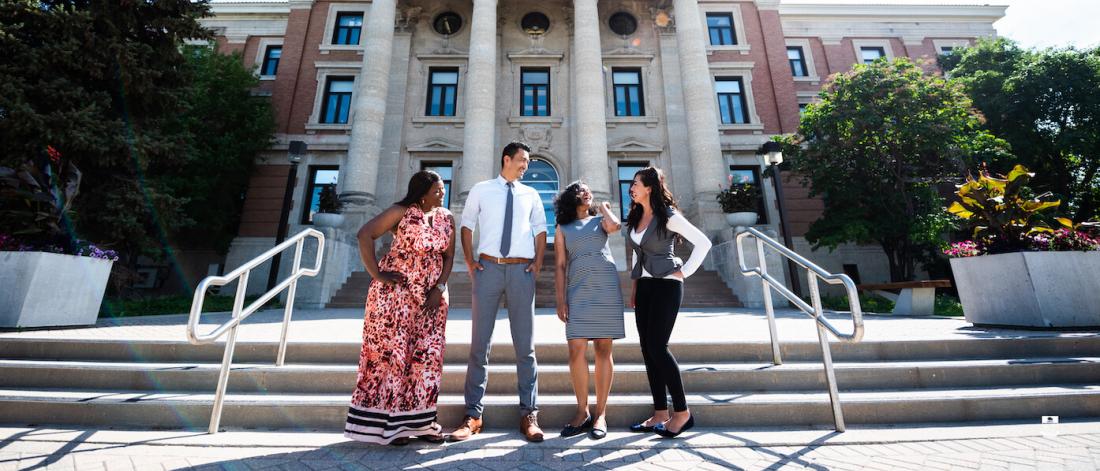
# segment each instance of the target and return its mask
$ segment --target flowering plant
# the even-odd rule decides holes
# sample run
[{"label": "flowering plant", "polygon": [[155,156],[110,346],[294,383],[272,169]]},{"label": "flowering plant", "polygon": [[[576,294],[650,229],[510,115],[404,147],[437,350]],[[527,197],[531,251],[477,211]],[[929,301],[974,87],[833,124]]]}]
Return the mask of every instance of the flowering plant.
[{"label": "flowering plant", "polygon": [[1091,251],[1100,250],[1100,237],[1094,237],[1082,231],[1066,228],[1062,228],[1050,233],[1033,234],[1030,238],[1030,243],[1033,250],[1046,251]]},{"label": "flowering plant", "polygon": [[984,249],[975,242],[970,240],[952,243],[949,247],[943,250],[944,254],[951,258],[968,257],[982,255],[984,254]]},{"label": "flowering plant", "polygon": [[38,251],[67,254],[114,260],[119,258],[114,251],[102,249],[89,242],[72,237],[68,215],[78,191],[81,179],[81,173],[72,162],[64,159],[62,153],[52,146],[47,146],[42,154],[16,168],[0,167],[0,224],[8,233],[0,234],[0,251]]}]

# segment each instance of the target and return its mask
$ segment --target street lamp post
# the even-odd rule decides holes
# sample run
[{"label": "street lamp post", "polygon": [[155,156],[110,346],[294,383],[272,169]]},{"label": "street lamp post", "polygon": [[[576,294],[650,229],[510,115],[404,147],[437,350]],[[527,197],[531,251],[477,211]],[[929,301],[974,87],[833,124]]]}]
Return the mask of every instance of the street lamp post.
[{"label": "street lamp post", "polygon": [[[287,237],[289,213],[292,200],[294,186],[297,175],[298,165],[301,161],[308,148],[307,144],[303,141],[291,141],[289,144],[288,159],[290,163],[290,168],[287,179],[282,206],[280,219],[277,230],[275,245],[282,243]],[[281,254],[272,258],[272,263],[267,282],[267,290],[271,290],[276,285],[280,268]]]},{"label": "street lamp post", "polygon": [[[779,165],[783,162],[782,147],[779,142],[769,141],[763,144],[762,150],[766,161],[772,171],[772,178],[775,188],[777,207],[780,218],[780,228],[783,235],[784,245],[793,251],[794,249],[788,224],[780,175]],[[802,296],[796,265],[793,260],[787,258],[788,269],[792,291],[797,295]]]}]

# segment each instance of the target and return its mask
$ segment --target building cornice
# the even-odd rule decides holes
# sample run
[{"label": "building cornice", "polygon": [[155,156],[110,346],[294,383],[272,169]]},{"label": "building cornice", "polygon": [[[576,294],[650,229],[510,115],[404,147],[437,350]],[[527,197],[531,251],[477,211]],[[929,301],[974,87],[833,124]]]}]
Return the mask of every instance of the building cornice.
[{"label": "building cornice", "polygon": [[929,22],[994,22],[1004,17],[1008,5],[970,5],[958,4],[950,5],[916,4],[856,3],[840,4],[788,3],[784,2],[778,7],[782,20],[853,21],[911,22],[916,21]]},{"label": "building cornice", "polygon": [[290,0],[258,0],[254,1],[246,0],[211,0],[210,5],[212,14],[216,17],[220,17],[230,15],[279,15],[284,16],[288,15],[292,7]]}]

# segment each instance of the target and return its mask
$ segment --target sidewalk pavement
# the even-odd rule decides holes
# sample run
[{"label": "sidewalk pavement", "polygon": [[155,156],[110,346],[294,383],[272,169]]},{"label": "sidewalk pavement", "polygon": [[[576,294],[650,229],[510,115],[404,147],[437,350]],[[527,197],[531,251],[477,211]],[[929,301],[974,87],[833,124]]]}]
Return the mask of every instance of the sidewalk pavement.
[{"label": "sidewalk pavement", "polygon": [[843,434],[831,430],[703,429],[684,433],[686,439],[664,440],[652,435],[613,431],[602,441],[578,437],[563,439],[553,435],[541,444],[526,443],[518,432],[488,431],[465,442],[436,445],[418,442],[402,447],[371,446],[347,440],[338,434],[312,433],[228,431],[213,436],[197,431],[143,431],[0,428],[0,470],[65,469],[94,470],[230,469],[341,469],[400,470],[410,469],[507,470],[626,469],[657,470],[719,469],[912,470],[1100,470],[1100,421],[1055,424],[985,424],[961,426],[900,426],[885,428],[853,427]]}]

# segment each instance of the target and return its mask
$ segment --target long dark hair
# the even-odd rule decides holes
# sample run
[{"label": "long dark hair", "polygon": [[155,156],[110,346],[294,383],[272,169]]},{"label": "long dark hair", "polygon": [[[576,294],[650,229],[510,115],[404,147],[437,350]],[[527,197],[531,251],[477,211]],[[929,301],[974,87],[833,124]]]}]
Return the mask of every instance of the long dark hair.
[{"label": "long dark hair", "polygon": [[[677,209],[674,197],[665,184],[664,173],[657,167],[647,167],[635,173],[635,177],[640,177],[642,184],[650,189],[650,205],[659,228],[664,229],[673,209]],[[627,216],[626,225],[632,229],[638,226],[643,214],[643,209],[641,205],[632,201],[630,210]]]},{"label": "long dark hair", "polygon": [[[579,180],[571,183],[555,198],[554,202],[556,221],[557,225],[565,225],[573,222],[577,219],[577,206],[581,204],[579,195],[581,189],[585,184]],[[595,209],[591,205],[588,209],[588,213],[591,217],[596,214]]]},{"label": "long dark hair", "polygon": [[412,175],[409,181],[407,193],[404,198],[394,204],[407,208],[416,203],[429,192],[435,183],[442,181],[441,177],[438,173],[428,170],[422,170]]}]

